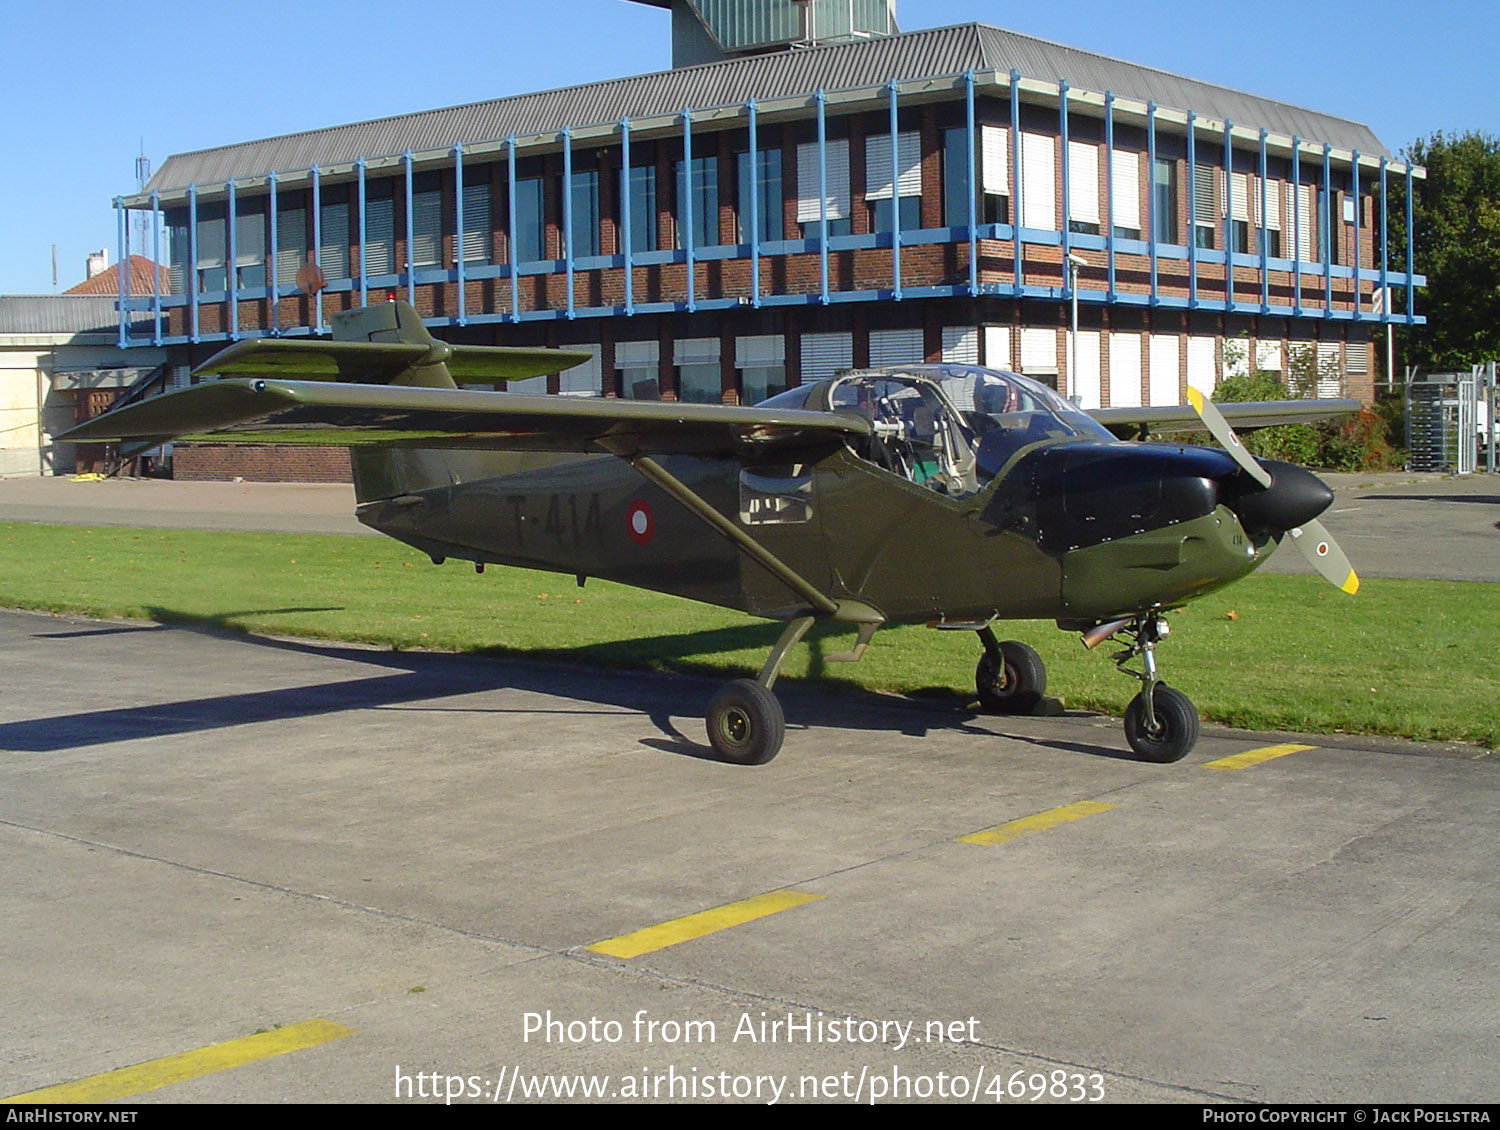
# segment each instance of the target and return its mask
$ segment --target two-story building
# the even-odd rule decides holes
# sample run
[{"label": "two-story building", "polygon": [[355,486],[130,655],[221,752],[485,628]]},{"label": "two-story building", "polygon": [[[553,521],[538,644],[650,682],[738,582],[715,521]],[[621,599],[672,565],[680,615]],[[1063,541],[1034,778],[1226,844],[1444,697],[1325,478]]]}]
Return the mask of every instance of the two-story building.
[{"label": "two-story building", "polygon": [[[1387,254],[1391,185],[1423,174],[1396,161],[1363,124],[981,24],[897,33],[886,0],[672,1],[678,60],[707,58],[659,72],[176,155],[164,162],[143,193],[119,199],[121,232],[139,209],[160,214],[171,272],[167,288],[122,295],[121,342],[165,347],[179,375],[235,338],[324,334],[331,312],[395,295],[414,304],[438,335],[456,342],[585,347],[591,363],[519,386],[527,391],[746,403],[843,368],[921,360],[974,362],[1036,375],[1087,407],[1180,403],[1189,384],[1208,390],[1225,375],[1255,369],[1314,377],[1322,393],[1372,396],[1371,330],[1390,321],[1414,321],[1412,265]],[[850,18],[823,35],[816,29],[842,11]],[[311,263],[327,285],[306,288]]]}]

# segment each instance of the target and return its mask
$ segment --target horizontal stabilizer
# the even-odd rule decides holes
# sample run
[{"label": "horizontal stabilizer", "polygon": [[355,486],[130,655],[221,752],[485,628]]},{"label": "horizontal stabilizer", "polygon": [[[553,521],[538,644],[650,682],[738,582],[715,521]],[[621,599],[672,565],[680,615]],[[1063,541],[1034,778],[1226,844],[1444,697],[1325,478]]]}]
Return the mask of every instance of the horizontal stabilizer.
[{"label": "horizontal stabilizer", "polygon": [[194,375],[256,376],[366,384],[390,384],[411,368],[443,362],[455,382],[492,384],[558,372],[591,359],[589,352],[513,347],[452,345],[444,342],[423,343],[278,339],[253,339],[232,344],[194,370]]},{"label": "horizontal stabilizer", "polygon": [[226,379],[205,383],[108,412],[57,437],[67,443],[186,437],[203,442],[481,449],[597,453],[683,453],[756,458],[791,450],[806,452],[832,449],[848,438],[870,435],[871,421],[853,414],[584,397],[538,396],[454,389],[252,379]]}]

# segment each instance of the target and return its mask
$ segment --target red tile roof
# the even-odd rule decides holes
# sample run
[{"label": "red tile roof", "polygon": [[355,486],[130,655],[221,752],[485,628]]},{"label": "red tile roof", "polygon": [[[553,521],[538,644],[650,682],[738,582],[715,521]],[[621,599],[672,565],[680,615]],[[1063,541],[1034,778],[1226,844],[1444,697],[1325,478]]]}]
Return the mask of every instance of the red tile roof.
[{"label": "red tile roof", "polygon": [[[129,259],[129,286],[131,294],[137,296],[153,294],[152,273],[153,267],[158,272],[160,293],[167,294],[171,292],[168,268],[157,266],[143,256],[131,255]],[[68,295],[118,295],[120,288],[118,263],[95,276],[62,292]]]}]

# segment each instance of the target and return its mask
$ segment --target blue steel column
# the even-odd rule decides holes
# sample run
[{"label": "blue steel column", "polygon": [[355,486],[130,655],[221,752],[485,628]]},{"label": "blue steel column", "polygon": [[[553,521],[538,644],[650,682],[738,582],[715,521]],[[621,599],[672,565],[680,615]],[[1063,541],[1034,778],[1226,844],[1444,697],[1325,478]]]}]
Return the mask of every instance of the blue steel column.
[{"label": "blue steel column", "polygon": [[1187,155],[1189,200],[1188,205],[1188,229],[1187,236],[1189,271],[1189,309],[1197,309],[1197,296],[1198,273],[1197,268],[1197,174],[1195,126],[1196,114],[1190,110],[1187,114]]},{"label": "blue steel column", "polygon": [[1325,142],[1323,150],[1323,191],[1324,237],[1322,241],[1322,262],[1325,283],[1324,318],[1332,317],[1332,293],[1331,270],[1334,242],[1336,235],[1333,220],[1331,181],[1331,144]]},{"label": "blue steel column", "polygon": [[269,293],[270,331],[273,336],[279,333],[279,300],[278,285],[279,273],[278,262],[279,252],[278,229],[278,194],[276,173],[272,172],[267,176],[268,194],[268,240],[269,252],[267,268],[267,281]]},{"label": "blue steel column", "polygon": [[228,334],[231,340],[238,339],[237,232],[237,201],[234,181],[226,181],[226,279],[228,292],[226,314],[228,325]]},{"label": "blue steel column", "polygon": [[682,114],[683,126],[683,169],[678,188],[678,221],[682,228],[685,257],[686,295],[686,310],[691,311],[696,309],[694,275],[694,237],[692,220],[693,186],[692,180],[691,109],[685,109]]},{"label": "blue steel column", "polygon": [[1356,148],[1352,151],[1351,168],[1352,201],[1353,209],[1352,248],[1353,270],[1353,318],[1358,321],[1361,313],[1360,290],[1361,286],[1360,273],[1360,247],[1359,243],[1361,203],[1359,192],[1359,152]]},{"label": "blue steel column", "polygon": [[[900,211],[897,94],[897,84],[894,79],[888,84],[891,158],[892,250],[892,299],[898,301],[902,299],[901,271],[901,232]],[[851,208],[852,204],[852,189],[851,185]]]},{"label": "blue steel column", "polygon": [[413,253],[413,242],[414,206],[413,195],[414,181],[412,152],[408,149],[402,155],[404,170],[405,192],[405,262],[408,303],[415,307],[415,287]]},{"label": "blue steel column", "polygon": [[[322,276],[321,256],[322,252],[321,227],[321,183],[320,172],[317,166],[313,166],[310,170],[312,206],[314,263]],[[315,315],[315,330],[320,333],[323,331],[323,290],[320,285],[314,297]]]},{"label": "blue steel column", "polygon": [[1406,243],[1406,296],[1405,311],[1407,325],[1413,324],[1415,319],[1413,310],[1414,302],[1413,211],[1413,173],[1410,161],[1406,167],[1405,219]]},{"label": "blue steel column", "polygon": [[1019,297],[1022,289],[1021,195],[1020,172],[1020,155],[1019,70],[1013,68],[1010,73],[1009,104],[1011,125],[1009,142],[1010,146],[1011,212],[1013,243],[1013,293]]},{"label": "blue steel column", "polygon": [[1155,170],[1156,158],[1156,105],[1154,101],[1149,101],[1147,107],[1148,184],[1147,216],[1148,220],[1149,294],[1150,305],[1155,306],[1158,300],[1157,267],[1157,249],[1161,238],[1157,214]]},{"label": "blue steel column", "polygon": [[826,138],[825,93],[821,86],[816,93],[816,108],[820,210],[820,302],[826,305],[829,301],[828,264],[828,217],[827,194]]},{"label": "blue steel column", "polygon": [[565,127],[560,131],[563,143],[563,243],[567,294],[566,305],[566,318],[571,319],[575,318],[574,295],[574,275],[575,245],[573,231],[573,212],[572,203],[573,193],[571,131],[569,127]]},{"label": "blue steel column", "polygon": [[1107,301],[1114,302],[1116,295],[1115,226],[1113,222],[1115,209],[1114,188],[1114,163],[1115,157],[1113,107],[1115,98],[1111,90],[1105,92],[1106,176],[1105,217],[1107,269],[1106,288]]},{"label": "blue steel column", "polygon": [[519,300],[519,279],[517,269],[518,258],[517,253],[516,172],[516,139],[514,134],[509,134],[506,139],[508,159],[508,239],[507,243],[510,277],[510,319],[513,323],[520,321]]},{"label": "blue steel column", "polygon": [[368,304],[366,275],[368,271],[366,250],[367,238],[367,203],[365,169],[365,161],[361,156],[355,163],[357,178],[357,230],[359,234],[359,248],[358,265],[360,306]]},{"label": "blue steel column", "polygon": [[1267,209],[1268,198],[1267,179],[1267,129],[1261,128],[1259,136],[1258,170],[1259,192],[1258,210],[1260,222],[1259,227],[1261,290],[1261,314],[1269,313],[1268,242]]},{"label": "blue steel column", "polygon": [[[1070,153],[1068,123],[1068,99],[1069,83],[1060,79],[1058,85],[1058,105],[1060,142],[1059,164],[1061,175],[1061,230],[1063,294],[1064,298],[1070,297],[1073,289],[1072,277],[1067,262],[1071,249]],[[1069,373],[1069,383],[1074,379]]]},{"label": "blue steel column", "polygon": [[[1381,252],[1380,279],[1382,306],[1381,321],[1389,323],[1392,314],[1388,282],[1389,273],[1388,262],[1388,201],[1387,158],[1381,155],[1379,169],[1381,205],[1380,210],[1380,230]],[[1387,383],[1391,382],[1391,375],[1387,372]]]},{"label": "blue steel column", "polygon": [[1301,139],[1295,134],[1292,139],[1292,183],[1293,253],[1294,270],[1293,285],[1293,307],[1294,315],[1301,316],[1303,312],[1302,306],[1301,251],[1302,222],[1301,209],[1300,155]]},{"label": "blue steel column", "polygon": [[1232,232],[1233,228],[1233,187],[1232,122],[1226,118],[1224,122],[1224,152],[1223,156],[1224,188],[1223,250],[1225,257],[1225,279],[1224,300],[1226,311],[1232,306],[1235,294]]},{"label": "blue steel column", "polygon": [[633,253],[631,203],[632,185],[630,153],[630,128],[628,117],[620,120],[622,156],[621,189],[621,226],[620,239],[623,252],[624,272],[624,308],[627,315],[633,314]]},{"label": "blue steel column", "polygon": [[455,254],[457,286],[458,325],[467,325],[465,283],[465,252],[464,243],[465,235],[463,205],[463,184],[462,145],[456,143],[453,147],[455,178]]},{"label": "blue steel column", "polygon": [[969,295],[973,297],[979,294],[978,275],[977,195],[979,190],[975,157],[977,141],[976,135],[975,80],[974,72],[971,68],[964,73],[965,88],[968,190],[967,209],[967,223],[969,238]]},{"label": "blue steel column", "polygon": [[126,307],[128,292],[128,237],[127,210],[124,205],[122,197],[116,197],[114,203],[117,215],[119,257],[117,270],[118,278],[118,343],[120,348],[125,348],[128,343],[128,313]]},{"label": "blue steel column", "polygon": [[760,307],[759,265],[760,253],[759,218],[759,191],[760,183],[758,163],[757,124],[757,112],[754,98],[746,102],[747,111],[749,184],[750,191],[749,212],[750,245],[751,253],[752,307]]},{"label": "blue steel column", "polygon": [[199,340],[200,323],[199,314],[199,299],[197,263],[198,226],[197,221],[197,190],[195,183],[188,186],[189,213],[188,236],[188,254],[184,272],[190,303],[190,340],[195,343]]},{"label": "blue steel column", "polygon": [[152,274],[153,296],[153,344],[159,346],[162,340],[162,316],[160,274],[159,265],[161,261],[160,247],[161,221],[158,192],[153,190],[150,195],[153,220],[152,231],[152,253],[153,267]]}]

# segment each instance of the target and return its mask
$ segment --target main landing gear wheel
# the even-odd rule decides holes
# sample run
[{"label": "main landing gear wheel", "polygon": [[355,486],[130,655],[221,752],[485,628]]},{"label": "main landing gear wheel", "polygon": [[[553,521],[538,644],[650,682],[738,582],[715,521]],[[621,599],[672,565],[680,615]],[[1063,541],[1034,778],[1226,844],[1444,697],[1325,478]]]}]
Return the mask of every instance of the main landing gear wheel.
[{"label": "main landing gear wheel", "polygon": [[742,679],[728,683],[717,692],[711,701],[706,714],[707,733],[711,745],[722,760],[738,765],[760,765],[771,761],[781,749],[785,732],[784,714],[774,694],[756,680]]},{"label": "main landing gear wheel", "polygon": [[1008,640],[998,642],[999,659],[988,648],[978,662],[975,675],[976,689],[981,706],[991,713],[1016,715],[1032,713],[1041,701],[1046,688],[1046,675],[1044,663],[1034,649],[1018,641]]},{"label": "main landing gear wheel", "polygon": [[1199,718],[1195,707],[1185,694],[1159,682],[1154,689],[1151,712],[1155,715],[1154,725],[1149,721],[1144,692],[1131,699],[1124,717],[1124,731],[1130,747],[1142,760],[1155,763],[1172,763],[1180,760],[1194,747],[1199,735]]}]

